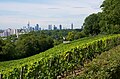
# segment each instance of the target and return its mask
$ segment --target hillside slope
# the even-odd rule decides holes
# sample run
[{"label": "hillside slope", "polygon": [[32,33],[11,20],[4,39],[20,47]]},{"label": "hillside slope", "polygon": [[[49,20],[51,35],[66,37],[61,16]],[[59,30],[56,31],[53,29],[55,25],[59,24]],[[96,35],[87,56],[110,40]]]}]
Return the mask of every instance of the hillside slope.
[{"label": "hillside slope", "polygon": [[96,57],[98,58],[93,59],[93,61],[88,64],[85,65],[84,69],[80,74],[79,72],[79,76],[72,77],[70,78],[69,76],[69,79],[120,79],[119,75],[120,77],[120,45],[116,47],[115,47],[108,51],[104,52],[99,56]]},{"label": "hillside slope", "polygon": [[24,64],[28,62],[33,62],[35,60],[36,61],[44,57],[47,57],[53,54],[61,54],[59,53],[64,52],[70,50],[71,50],[71,49],[81,45],[84,44],[97,40],[101,38],[110,37],[106,35],[107,36],[103,35],[105,36],[90,37],[83,38],[75,41],[70,42],[72,43],[66,44],[61,44],[57,46],[55,46],[55,47],[48,50],[39,54],[26,58],[21,59],[17,60],[6,61],[4,62],[0,62],[0,70],[6,68],[4,69],[9,68],[12,66],[18,66],[16,65],[21,66],[19,65]]},{"label": "hillside slope", "polygon": [[100,36],[85,38],[71,42],[70,44],[62,44],[57,46],[42,53],[38,54],[37,55],[22,59],[18,60],[9,61],[5,62],[0,62],[0,74],[2,74],[2,78],[4,79],[8,78],[9,79],[17,79],[22,77],[22,79],[37,79],[35,78],[42,79],[54,79],[58,77],[60,75],[64,75],[65,72],[68,72],[75,69],[77,67],[83,67],[86,60],[90,59],[90,60],[94,58],[95,54],[99,54],[104,51],[111,49],[111,48],[120,44],[120,35],[118,34],[116,35],[110,35]]}]

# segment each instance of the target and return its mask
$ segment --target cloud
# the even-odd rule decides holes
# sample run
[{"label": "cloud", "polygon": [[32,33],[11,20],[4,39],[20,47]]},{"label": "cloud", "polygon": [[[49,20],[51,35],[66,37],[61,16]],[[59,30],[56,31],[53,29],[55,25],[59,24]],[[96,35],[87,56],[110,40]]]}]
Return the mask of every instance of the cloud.
[{"label": "cloud", "polygon": [[25,1],[22,0],[22,2],[19,0],[15,0],[17,1],[12,0],[12,2],[8,1],[7,3],[5,2],[0,2],[0,25],[5,26],[20,26],[21,24],[21,27],[24,26],[27,21],[31,21],[32,24],[36,23],[40,23],[41,25],[46,26],[49,24],[62,24],[66,25],[71,23],[72,22],[76,24],[76,27],[81,26],[83,22],[86,16],[87,16],[92,13],[96,13],[100,11],[101,11],[99,7],[101,0],[92,0],[94,1],[88,0],[49,0],[51,1],[45,0],[35,0],[32,2],[34,0],[29,0]]},{"label": "cloud", "polygon": [[74,7],[72,8],[77,8],[81,9],[82,8],[87,8],[85,7]]},{"label": "cloud", "polygon": [[61,9],[59,8],[47,8],[50,9]]}]

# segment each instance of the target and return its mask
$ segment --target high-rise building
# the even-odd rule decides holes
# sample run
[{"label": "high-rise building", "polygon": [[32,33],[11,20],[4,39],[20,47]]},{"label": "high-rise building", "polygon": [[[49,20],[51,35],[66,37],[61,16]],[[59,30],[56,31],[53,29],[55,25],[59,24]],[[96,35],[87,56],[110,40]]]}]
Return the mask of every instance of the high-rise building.
[{"label": "high-rise building", "polygon": [[38,29],[41,30],[41,27]]},{"label": "high-rise building", "polygon": [[18,39],[18,29],[14,29],[14,33],[17,37]]},{"label": "high-rise building", "polygon": [[30,23],[29,21],[27,25],[28,29],[30,28]]},{"label": "high-rise building", "polygon": [[34,31],[34,29],[35,28],[31,27],[30,26],[29,31]]},{"label": "high-rise building", "polygon": [[3,34],[4,30],[0,30],[0,37],[3,37]]},{"label": "high-rise building", "polygon": [[28,22],[27,27],[27,32],[30,32],[31,30],[30,22]]},{"label": "high-rise building", "polygon": [[14,34],[14,30],[10,28],[6,29],[3,33],[3,36],[9,36]]},{"label": "high-rise building", "polygon": [[52,30],[52,25],[48,25],[48,30]]},{"label": "high-rise building", "polygon": [[72,22],[71,27],[71,29],[73,29],[73,25],[74,26]]},{"label": "high-rise building", "polygon": [[36,31],[41,30],[39,28],[39,24],[36,24],[34,31],[35,30]]},{"label": "high-rise building", "polygon": [[57,28],[54,24],[54,30],[57,30]]},{"label": "high-rise building", "polygon": [[59,25],[59,29],[62,30],[62,25]]},{"label": "high-rise building", "polygon": [[8,32],[6,30],[3,32],[3,36],[8,36]]}]

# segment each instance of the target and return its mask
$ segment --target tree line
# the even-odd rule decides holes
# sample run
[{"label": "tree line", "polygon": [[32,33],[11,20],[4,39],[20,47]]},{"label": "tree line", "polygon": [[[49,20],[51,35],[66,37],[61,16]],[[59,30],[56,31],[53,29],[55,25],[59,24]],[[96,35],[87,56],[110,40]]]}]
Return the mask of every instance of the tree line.
[{"label": "tree line", "polygon": [[33,34],[26,34],[22,35],[18,38],[17,39],[15,35],[8,37],[5,39],[0,38],[0,61],[4,61],[16,59],[23,58],[37,54],[46,50],[53,47],[54,46],[53,43],[53,39],[44,35],[36,36]]},{"label": "tree line", "polygon": [[69,30],[44,30],[35,32],[31,32],[27,34],[20,35],[18,39],[16,35],[12,35],[4,38],[0,38],[0,61],[5,61],[17,59],[28,57],[42,52],[47,50],[59,44],[63,43],[63,37],[65,37],[67,41],[68,40],[72,40],[70,41],[77,39],[79,39],[80,35],[83,36],[80,34],[81,30],[81,29],[72,30],[68,29]]},{"label": "tree line", "polygon": [[92,35],[105,34],[116,34],[120,33],[120,1],[118,0],[105,0],[102,4],[101,6],[102,12],[99,12],[95,14],[95,13],[92,14],[87,17],[86,18],[83,25],[84,32],[86,35],[90,35],[94,36]]}]

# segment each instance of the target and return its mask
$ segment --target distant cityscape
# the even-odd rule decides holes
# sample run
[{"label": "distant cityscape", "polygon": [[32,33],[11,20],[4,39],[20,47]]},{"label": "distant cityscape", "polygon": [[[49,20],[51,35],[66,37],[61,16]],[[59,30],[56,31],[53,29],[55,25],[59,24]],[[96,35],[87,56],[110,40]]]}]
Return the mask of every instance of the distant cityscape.
[{"label": "distant cityscape", "polygon": [[[4,30],[0,30],[0,37],[6,37],[12,35],[16,35],[18,38],[19,35],[28,33],[32,31],[38,31],[42,30],[39,24],[34,25],[36,26],[31,26],[29,21],[28,23],[25,27],[24,25],[23,28],[19,29],[13,29],[9,28]],[[62,25],[60,24],[59,26],[53,25],[48,25],[48,28],[46,29],[42,29],[45,30],[60,30],[64,29]],[[74,28],[74,24],[72,23],[71,22],[70,29],[73,29]]]}]

